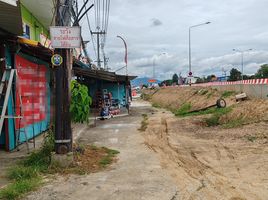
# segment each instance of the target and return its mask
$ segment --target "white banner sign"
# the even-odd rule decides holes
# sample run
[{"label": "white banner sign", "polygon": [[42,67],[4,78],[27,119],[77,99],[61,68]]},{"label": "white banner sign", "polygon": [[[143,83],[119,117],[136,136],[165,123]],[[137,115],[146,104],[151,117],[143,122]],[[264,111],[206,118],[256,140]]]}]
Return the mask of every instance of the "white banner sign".
[{"label": "white banner sign", "polygon": [[51,43],[52,47],[55,48],[80,48],[81,44],[81,27],[75,26],[77,27],[59,26],[52,26],[54,27],[50,27]]},{"label": "white banner sign", "polygon": [[15,6],[17,6],[17,0],[0,0],[2,2]]}]

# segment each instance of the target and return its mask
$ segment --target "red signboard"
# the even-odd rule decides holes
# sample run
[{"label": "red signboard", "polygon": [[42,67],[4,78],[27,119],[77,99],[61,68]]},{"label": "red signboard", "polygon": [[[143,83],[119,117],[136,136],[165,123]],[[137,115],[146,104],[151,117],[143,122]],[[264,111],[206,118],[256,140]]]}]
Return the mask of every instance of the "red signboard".
[{"label": "red signboard", "polygon": [[[32,62],[16,54],[15,60],[15,64],[18,72],[18,77],[16,85],[16,115],[20,115],[20,104],[19,95],[21,95],[22,103],[21,111],[23,118],[20,126],[23,127],[35,123],[39,122],[45,119],[46,115],[47,101],[47,91],[46,82],[47,84],[46,73],[47,69],[45,65],[40,65]],[[18,118],[16,121],[16,125],[18,128]]]}]

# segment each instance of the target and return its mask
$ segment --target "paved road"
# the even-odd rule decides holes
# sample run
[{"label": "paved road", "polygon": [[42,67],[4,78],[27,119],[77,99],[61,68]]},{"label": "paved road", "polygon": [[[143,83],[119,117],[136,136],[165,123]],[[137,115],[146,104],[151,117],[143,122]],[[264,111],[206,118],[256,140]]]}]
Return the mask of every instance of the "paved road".
[{"label": "paved road", "polygon": [[79,141],[84,144],[94,144],[98,146],[106,146],[120,151],[118,162],[112,165],[111,169],[104,171],[83,176],[73,175],[69,178],[59,177],[51,183],[45,186],[38,191],[30,195],[27,199],[42,200],[60,199],[101,200],[175,200],[177,192],[175,184],[166,171],[162,169],[159,161],[157,155],[146,147],[144,143],[144,139],[141,133],[137,130],[140,126],[142,118],[141,114],[152,112],[150,105],[139,101],[133,103],[132,111],[130,116],[103,121],[99,121],[96,128],[86,129],[80,135]]}]

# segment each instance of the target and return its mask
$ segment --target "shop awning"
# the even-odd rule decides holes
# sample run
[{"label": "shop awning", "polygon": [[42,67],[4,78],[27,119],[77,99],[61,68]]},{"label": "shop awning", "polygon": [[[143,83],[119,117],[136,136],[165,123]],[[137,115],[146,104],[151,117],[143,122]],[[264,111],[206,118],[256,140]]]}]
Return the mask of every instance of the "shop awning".
[{"label": "shop awning", "polygon": [[117,82],[116,75],[115,73],[111,72],[103,71],[99,70],[85,69],[75,66],[74,68],[73,66],[74,75],[77,76],[83,76],[96,79],[109,81],[113,82]]},{"label": "shop awning", "polygon": [[135,80],[133,79],[137,78],[137,76],[133,76],[129,75],[130,76],[122,75],[116,75],[117,79],[119,82],[124,81],[126,81],[126,78],[128,81]]},{"label": "shop awning", "polygon": [[20,37],[17,37],[17,41],[16,41],[20,46],[21,47],[20,51],[24,53],[28,54],[32,56],[37,57],[49,63],[50,63],[51,56],[53,55],[53,51],[50,49],[45,47],[39,43],[40,42],[35,41]]},{"label": "shop awning", "polygon": [[0,35],[9,35],[7,34],[16,35],[22,35],[23,33],[22,21],[21,12],[20,8],[19,1],[16,2],[12,1],[13,3],[4,0],[0,0],[0,29],[2,29],[2,31],[0,31]]}]

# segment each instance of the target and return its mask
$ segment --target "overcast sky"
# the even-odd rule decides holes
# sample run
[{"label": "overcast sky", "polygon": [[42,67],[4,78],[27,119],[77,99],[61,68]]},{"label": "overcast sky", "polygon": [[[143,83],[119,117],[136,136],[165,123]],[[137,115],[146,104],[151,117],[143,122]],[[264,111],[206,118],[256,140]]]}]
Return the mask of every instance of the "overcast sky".
[{"label": "overcast sky", "polygon": [[[233,51],[234,48],[244,50],[252,48],[253,50],[244,54],[244,74],[254,74],[262,63],[268,63],[268,17],[267,12],[268,4],[268,0],[155,0],[111,0],[110,15],[108,33],[105,51],[109,60],[109,67],[114,70],[124,66],[124,47],[122,42],[115,36],[120,35],[127,41],[128,47],[129,74],[137,75],[140,77],[151,77],[153,73],[153,63],[155,60],[156,76],[159,79],[168,79],[175,73],[186,76],[188,72],[188,30],[190,26],[209,21],[212,23],[191,29],[192,53],[192,70],[194,76],[206,76],[211,74],[222,75],[222,68],[229,71],[233,66],[241,70],[241,54]],[[82,24],[84,38],[90,39],[85,18]],[[92,42],[89,42],[88,49],[91,57],[96,61],[96,57],[92,47]],[[94,15],[94,9],[89,16],[93,27]],[[126,73],[123,69],[120,73]]]}]

